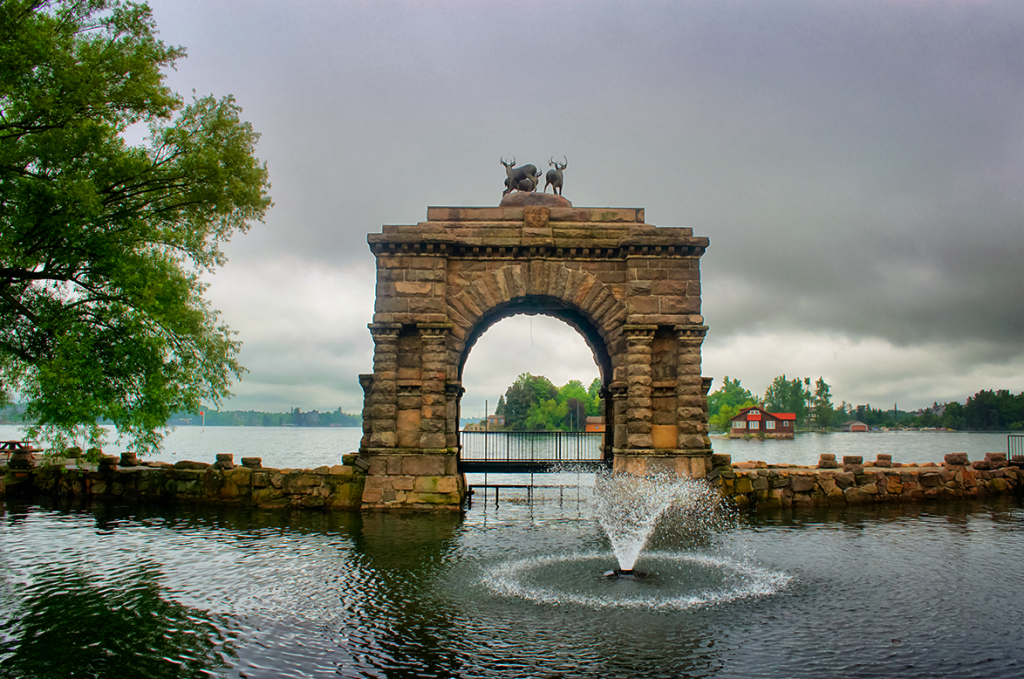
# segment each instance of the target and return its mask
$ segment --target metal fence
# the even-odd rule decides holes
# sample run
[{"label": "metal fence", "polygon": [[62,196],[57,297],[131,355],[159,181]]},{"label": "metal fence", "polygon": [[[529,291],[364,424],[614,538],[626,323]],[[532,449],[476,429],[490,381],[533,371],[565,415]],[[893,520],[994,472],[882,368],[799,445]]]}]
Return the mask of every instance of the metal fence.
[{"label": "metal fence", "polygon": [[602,462],[602,449],[604,434],[599,432],[523,431],[500,431],[496,432],[461,432],[461,445],[460,464],[471,463],[492,463],[496,464],[527,463],[552,465],[586,463],[594,464]]},{"label": "metal fence", "polygon": [[1011,462],[1024,462],[1024,434],[1009,434],[1007,444],[1007,459]]}]

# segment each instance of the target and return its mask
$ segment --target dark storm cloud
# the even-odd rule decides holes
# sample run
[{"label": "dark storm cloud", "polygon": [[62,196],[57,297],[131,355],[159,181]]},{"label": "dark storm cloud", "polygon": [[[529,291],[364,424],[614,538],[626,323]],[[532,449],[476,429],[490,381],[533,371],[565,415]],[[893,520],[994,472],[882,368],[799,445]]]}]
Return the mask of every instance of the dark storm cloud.
[{"label": "dark storm cloud", "polygon": [[[849,337],[868,346],[912,350],[970,343],[973,365],[1003,362],[1012,378],[1022,377],[1024,218],[1024,2],[923,2],[894,0],[655,2],[160,2],[152,3],[164,40],[186,45],[190,56],[170,78],[177,90],[235,94],[262,137],[259,154],[270,166],[275,206],[265,223],[231,245],[227,278],[279,255],[338,273],[373,265],[364,237],[384,224],[424,220],[426,205],[494,205],[501,196],[501,155],[544,166],[549,156],[567,155],[566,196],[576,204],[642,206],[654,225],[689,225],[712,241],[702,263],[709,350],[736,338],[783,333]],[[260,326],[241,294],[217,299],[217,286],[210,292],[252,350],[248,382],[261,379]],[[364,322],[353,315],[348,332],[364,354],[369,346]],[[330,294],[298,280],[288,288],[302,295]],[[764,313],[766,298],[784,306],[785,314]]]}]

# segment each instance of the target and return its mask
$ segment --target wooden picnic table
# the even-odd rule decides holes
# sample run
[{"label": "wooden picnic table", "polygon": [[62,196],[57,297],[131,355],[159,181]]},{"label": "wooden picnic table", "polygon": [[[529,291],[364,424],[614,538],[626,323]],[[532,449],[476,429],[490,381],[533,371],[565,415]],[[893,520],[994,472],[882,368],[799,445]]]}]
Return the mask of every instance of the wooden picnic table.
[{"label": "wooden picnic table", "polygon": [[33,447],[33,441],[12,440],[7,441],[0,441],[0,455],[6,455],[7,459],[9,460],[12,453],[19,451],[37,452],[39,450]]}]

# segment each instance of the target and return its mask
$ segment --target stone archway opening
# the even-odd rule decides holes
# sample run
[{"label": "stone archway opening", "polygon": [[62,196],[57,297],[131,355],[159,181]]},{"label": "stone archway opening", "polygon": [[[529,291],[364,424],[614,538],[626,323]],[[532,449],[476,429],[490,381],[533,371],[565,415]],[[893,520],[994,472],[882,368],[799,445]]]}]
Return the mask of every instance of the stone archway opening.
[{"label": "stone archway opening", "polygon": [[377,261],[377,294],[371,331],[375,344],[373,373],[359,377],[365,393],[360,458],[369,471],[362,503],[371,508],[458,507],[465,495],[465,481],[458,471],[458,433],[463,371],[468,353],[485,330],[509,315],[539,313],[559,318],[578,330],[593,351],[605,388],[607,443],[616,470],[636,474],[659,472],[699,478],[709,472],[711,448],[707,432],[707,381],[700,374],[700,349],[706,329],[700,311],[699,260],[709,242],[685,227],[660,228],[645,223],[643,209],[528,206],[491,208],[428,208],[427,221],[413,226],[389,226],[367,238]]},{"label": "stone archway opening", "polygon": [[[513,319],[544,319],[548,328],[559,326],[563,331],[560,340],[563,344],[559,349],[570,348],[572,354],[590,359],[582,370],[567,371],[547,360],[546,367],[555,368],[553,372],[535,364],[546,362],[535,356],[533,360],[502,369],[504,382],[499,393],[493,394],[491,413],[498,396],[504,395],[506,389],[524,372],[549,378],[557,389],[572,378],[579,381],[585,391],[596,378],[601,385],[600,412],[585,413],[578,422],[578,432],[586,428],[586,415],[596,415],[607,418],[604,407],[608,403],[606,387],[612,376],[611,358],[605,340],[593,323],[576,309],[569,307],[562,300],[541,296],[527,296],[497,306],[484,316],[469,335],[459,364],[458,379],[469,390],[466,375],[478,370],[495,370],[499,367],[487,363],[481,364],[472,359],[479,344],[487,342],[493,332],[500,332],[502,324]],[[504,345],[506,356],[514,356],[518,342]],[[602,446],[603,459],[612,460],[610,444],[606,452]],[[460,405],[460,412],[465,413],[467,409]]]},{"label": "stone archway opening", "polygon": [[[522,374],[546,378],[559,390],[572,381],[578,382],[588,394],[582,401],[587,401],[592,385],[603,385],[603,378],[596,351],[579,328],[544,311],[506,309],[494,319],[489,319],[484,330],[482,323],[476,338],[467,345],[458,379],[466,389],[461,408],[462,421],[472,426],[482,421],[484,415],[497,416],[499,400]],[[586,430],[587,417],[603,416],[603,410],[574,413],[574,419],[567,420],[559,426],[571,426],[570,431]],[[599,405],[604,404],[598,394]],[[501,423],[500,430],[508,424]],[[490,426],[495,426],[494,418]]]}]

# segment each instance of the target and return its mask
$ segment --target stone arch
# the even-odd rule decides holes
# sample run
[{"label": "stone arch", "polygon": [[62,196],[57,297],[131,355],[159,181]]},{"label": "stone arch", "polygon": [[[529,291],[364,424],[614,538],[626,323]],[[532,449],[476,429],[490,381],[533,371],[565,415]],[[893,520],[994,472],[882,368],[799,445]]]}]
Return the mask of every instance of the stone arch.
[{"label": "stone arch", "polygon": [[709,472],[710,440],[707,436],[706,380],[700,375],[700,347],[706,330],[700,311],[699,259],[709,242],[686,228],[660,228],[644,223],[643,209],[526,206],[490,208],[428,208],[428,220],[415,226],[385,226],[381,234],[369,234],[368,241],[377,260],[377,297],[371,331],[375,342],[374,373],[359,377],[365,392],[360,456],[370,470],[363,504],[376,507],[458,504],[466,487],[458,474],[459,422],[462,371],[470,349],[486,329],[502,318],[523,313],[554,315],[577,329],[594,352],[602,378],[608,436],[606,447],[618,470],[639,473],[666,470],[693,477]]},{"label": "stone arch", "polygon": [[[458,356],[458,381],[462,381],[463,370],[474,345],[491,327],[504,319],[519,315],[544,315],[563,321],[578,332],[592,352],[602,383],[611,382],[612,370],[612,358],[609,348],[609,334],[604,333],[589,317],[578,309],[569,305],[559,303],[552,298],[527,295],[498,305],[482,315],[472,327],[465,342],[454,341],[452,349]],[[610,337],[620,337],[621,332],[611,332]]]},{"label": "stone arch", "polygon": [[449,319],[454,323],[452,349],[458,353],[458,380],[461,375],[468,351],[483,332],[499,320],[522,313],[536,313],[552,316],[568,323],[582,335],[594,354],[602,373],[602,380],[611,380],[610,344],[621,336],[621,329],[627,315],[625,306],[614,294],[610,287],[592,273],[567,267],[564,262],[541,260],[522,263],[512,262],[500,265],[475,277],[461,277],[462,286],[449,292],[446,301]]}]

